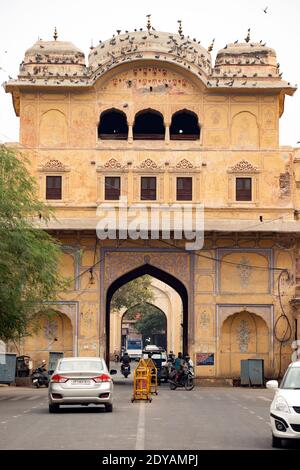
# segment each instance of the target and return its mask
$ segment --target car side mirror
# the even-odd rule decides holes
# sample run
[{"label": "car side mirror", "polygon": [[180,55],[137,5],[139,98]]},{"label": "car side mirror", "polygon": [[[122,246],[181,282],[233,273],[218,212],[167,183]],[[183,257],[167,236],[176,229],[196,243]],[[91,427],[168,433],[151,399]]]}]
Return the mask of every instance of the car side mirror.
[{"label": "car side mirror", "polygon": [[111,370],[110,371],[110,375],[116,375],[117,374],[117,370],[113,369]]},{"label": "car side mirror", "polygon": [[266,383],[266,388],[271,389],[278,389],[278,381],[276,380],[271,380]]}]

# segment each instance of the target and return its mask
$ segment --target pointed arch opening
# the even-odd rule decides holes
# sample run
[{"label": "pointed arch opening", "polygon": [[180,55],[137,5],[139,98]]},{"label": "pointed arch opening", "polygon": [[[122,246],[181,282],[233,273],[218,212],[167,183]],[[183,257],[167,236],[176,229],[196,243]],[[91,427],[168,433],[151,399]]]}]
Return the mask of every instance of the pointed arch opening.
[{"label": "pointed arch opening", "polygon": [[141,339],[144,347],[148,344],[154,344],[167,350],[167,315],[161,308],[156,305],[154,300],[154,302],[137,303],[136,305],[130,307],[123,313],[121,321],[121,347],[126,348],[128,337],[136,337]]},{"label": "pointed arch opening", "polygon": [[128,127],[126,114],[123,112],[114,108],[101,112],[100,119],[98,130],[98,138],[105,140],[127,140],[128,136]]},{"label": "pointed arch opening", "polygon": [[200,139],[200,128],[198,120],[198,116],[193,112],[187,109],[183,109],[173,114],[170,129],[170,140],[196,140]]},{"label": "pointed arch opening", "polygon": [[165,136],[165,129],[163,117],[161,113],[155,110],[151,109],[147,109],[141,111],[136,114],[133,129],[133,140],[164,140]]},{"label": "pointed arch opening", "polygon": [[180,335],[182,339],[182,345],[181,349],[184,354],[188,354],[188,293],[186,288],[181,281],[169,273],[149,264],[145,264],[121,276],[112,283],[107,290],[106,299],[106,361],[109,362],[110,356],[110,323],[111,319],[110,314],[112,297],[117,290],[125,284],[137,278],[147,274],[161,281],[171,287],[179,294],[182,304],[182,322],[180,325],[181,330]]}]

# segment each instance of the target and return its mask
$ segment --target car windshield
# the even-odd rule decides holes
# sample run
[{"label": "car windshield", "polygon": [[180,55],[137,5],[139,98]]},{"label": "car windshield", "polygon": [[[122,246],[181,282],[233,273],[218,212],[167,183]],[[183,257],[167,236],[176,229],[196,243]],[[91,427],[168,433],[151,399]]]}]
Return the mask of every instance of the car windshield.
[{"label": "car windshield", "polygon": [[300,367],[290,367],[287,371],[284,377],[280,387],[282,389],[300,389]]},{"label": "car windshield", "polygon": [[104,368],[103,363],[101,360],[97,361],[88,361],[90,360],[82,361],[83,360],[78,361],[74,360],[75,361],[62,361],[59,366],[59,370],[62,371],[70,371],[83,372],[87,371],[91,372],[95,371],[96,372],[102,371]]},{"label": "car windshield", "polygon": [[[151,359],[159,359],[166,360],[167,358],[165,353],[157,352],[159,353],[151,352]],[[148,353],[144,353],[143,358],[147,359],[148,357]]]}]

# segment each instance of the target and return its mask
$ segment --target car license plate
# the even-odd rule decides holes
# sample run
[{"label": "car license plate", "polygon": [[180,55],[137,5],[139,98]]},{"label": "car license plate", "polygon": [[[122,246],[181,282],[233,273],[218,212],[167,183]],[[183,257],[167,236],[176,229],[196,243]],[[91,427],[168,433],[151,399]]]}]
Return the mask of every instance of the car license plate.
[{"label": "car license plate", "polygon": [[79,379],[77,380],[72,380],[71,383],[73,385],[90,385],[90,380],[87,380]]}]

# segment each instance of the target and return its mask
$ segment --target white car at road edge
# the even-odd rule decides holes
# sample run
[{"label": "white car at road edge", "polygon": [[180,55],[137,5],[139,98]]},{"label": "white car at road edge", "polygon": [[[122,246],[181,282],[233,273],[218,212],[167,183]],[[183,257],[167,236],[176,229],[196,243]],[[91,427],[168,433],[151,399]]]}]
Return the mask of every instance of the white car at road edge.
[{"label": "white car at road edge", "polygon": [[279,387],[277,380],[271,380],[266,383],[266,388],[275,390],[275,395],[270,408],[270,417],[272,432],[272,443],[273,447],[281,447],[282,441],[284,439],[300,439],[300,361],[297,361],[290,364]]}]

